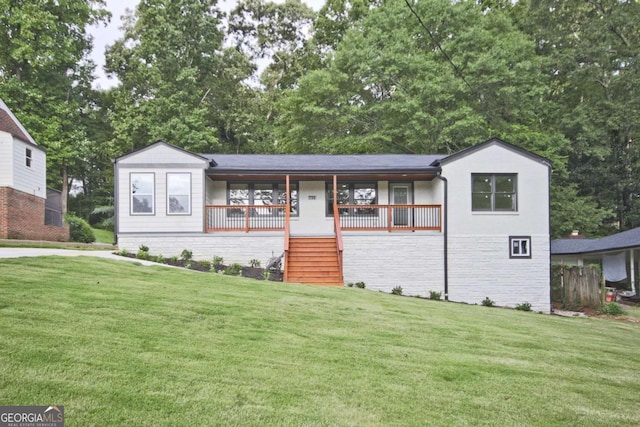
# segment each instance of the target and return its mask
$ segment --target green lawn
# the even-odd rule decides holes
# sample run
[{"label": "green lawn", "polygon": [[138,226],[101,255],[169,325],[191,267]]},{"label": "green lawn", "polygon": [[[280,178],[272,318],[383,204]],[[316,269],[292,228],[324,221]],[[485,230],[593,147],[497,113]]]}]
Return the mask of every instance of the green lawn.
[{"label": "green lawn", "polygon": [[87,258],[44,257],[40,258],[0,260],[0,401],[2,405],[64,405],[68,426],[112,425],[161,426],[225,425],[324,426],[525,425],[640,426],[640,324],[604,319],[566,318],[494,308],[421,300],[350,288],[325,288],[254,281],[213,274]]},{"label": "green lawn", "polygon": [[114,242],[114,234],[112,231],[101,229],[96,228],[92,228],[93,231],[96,238],[96,243],[100,243],[113,244]]}]

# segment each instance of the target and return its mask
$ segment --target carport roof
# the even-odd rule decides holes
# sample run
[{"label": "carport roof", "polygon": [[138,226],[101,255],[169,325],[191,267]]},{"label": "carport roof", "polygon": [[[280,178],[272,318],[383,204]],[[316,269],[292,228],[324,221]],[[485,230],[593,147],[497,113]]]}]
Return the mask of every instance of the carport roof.
[{"label": "carport roof", "polygon": [[551,242],[551,255],[585,254],[589,253],[606,252],[640,247],[640,227],[597,239],[590,239],[570,238],[556,239]]}]

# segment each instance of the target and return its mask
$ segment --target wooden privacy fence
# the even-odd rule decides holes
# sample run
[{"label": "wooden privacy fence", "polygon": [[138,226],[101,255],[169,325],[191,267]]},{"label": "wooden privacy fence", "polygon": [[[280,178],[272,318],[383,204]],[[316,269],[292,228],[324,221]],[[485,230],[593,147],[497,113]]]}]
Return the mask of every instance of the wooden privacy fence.
[{"label": "wooden privacy fence", "polygon": [[602,305],[603,285],[601,272],[597,267],[555,265],[552,269],[552,298],[553,302],[561,302],[564,308],[572,309],[588,307],[596,309]]}]

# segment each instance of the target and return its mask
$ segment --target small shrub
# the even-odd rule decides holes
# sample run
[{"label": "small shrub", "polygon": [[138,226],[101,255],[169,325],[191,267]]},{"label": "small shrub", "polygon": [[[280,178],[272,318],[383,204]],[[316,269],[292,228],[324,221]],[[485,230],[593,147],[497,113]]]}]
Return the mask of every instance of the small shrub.
[{"label": "small shrub", "polygon": [[364,282],[360,281],[358,282],[356,282],[355,285],[356,288],[364,289],[366,286]]},{"label": "small shrub", "polygon": [[351,282],[347,284],[346,287],[350,287],[350,288],[354,287],[354,283]]},{"label": "small shrub", "polygon": [[213,257],[212,264],[214,267],[218,267],[222,266],[224,261],[223,257],[214,255]]},{"label": "small shrub", "polygon": [[193,257],[193,252],[187,249],[184,249],[181,253],[180,257],[182,261],[183,261],[186,263],[191,261]]},{"label": "small shrub", "polygon": [[192,267],[192,263],[189,261],[185,261],[183,266],[187,269],[191,269]]},{"label": "small shrub", "polygon": [[402,287],[400,286],[396,286],[392,289],[391,293],[395,295],[402,295]]},{"label": "small shrub", "polygon": [[261,266],[261,262],[257,259],[252,259],[249,261],[249,265],[254,268],[259,268]]},{"label": "small shrub", "polygon": [[150,254],[148,252],[140,250],[137,251],[136,256],[137,259],[146,260],[150,260],[151,258]]},{"label": "small shrub", "polygon": [[149,252],[149,247],[145,245],[141,244],[139,247],[139,251],[145,252]]},{"label": "small shrub", "polygon": [[165,259],[163,255],[158,255],[154,257],[155,262],[160,263],[165,263]]},{"label": "small shrub", "polygon": [[430,290],[429,293],[429,299],[432,300],[441,300],[442,296],[442,293],[440,292]]},{"label": "small shrub", "polygon": [[96,239],[93,231],[87,221],[79,217],[67,214],[65,217],[65,222],[69,225],[70,231],[70,239],[72,242],[89,243],[93,243]]},{"label": "small shrub", "polygon": [[125,256],[125,257],[129,255],[129,252],[125,249],[123,249],[121,250],[120,251],[116,253],[121,256]]},{"label": "small shrub", "polygon": [[178,257],[177,256],[173,256],[169,258],[169,262],[172,264],[177,264],[178,261]]},{"label": "small shrub", "polygon": [[241,264],[235,263],[229,266],[224,270],[224,274],[227,275],[237,276],[241,274],[242,268]]},{"label": "small shrub", "polygon": [[198,263],[202,269],[206,270],[210,270],[211,268],[211,262],[204,260],[205,261],[201,261]]},{"label": "small shrub", "polygon": [[616,316],[621,315],[625,313],[625,311],[621,305],[615,302],[609,302],[611,303],[604,304],[598,311],[599,314]]},{"label": "small shrub", "polygon": [[527,302],[523,302],[525,303],[517,304],[515,308],[515,309],[521,311],[525,311],[529,312],[532,311],[531,304]]},{"label": "small shrub", "polygon": [[482,306],[489,307],[493,307],[495,306],[495,302],[488,297],[485,297],[485,298],[481,303]]},{"label": "small shrub", "polygon": [[269,280],[269,276],[270,274],[269,270],[266,270],[266,268],[263,272],[263,276],[264,280]]}]

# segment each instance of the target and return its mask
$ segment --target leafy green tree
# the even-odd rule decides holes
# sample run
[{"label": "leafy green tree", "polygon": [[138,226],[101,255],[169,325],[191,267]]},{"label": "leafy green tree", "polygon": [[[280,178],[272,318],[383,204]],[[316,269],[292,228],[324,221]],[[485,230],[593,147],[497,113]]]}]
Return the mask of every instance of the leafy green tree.
[{"label": "leafy green tree", "polygon": [[67,0],[63,2],[40,0],[0,0],[0,26],[5,30],[0,33],[0,95],[34,137],[38,143],[47,148],[48,174],[48,185],[63,189],[63,211],[66,211],[67,196],[70,184],[81,172],[84,166],[84,154],[89,143],[82,112],[89,107],[87,99],[92,79],[94,66],[88,58],[92,45],[87,27],[104,21],[108,16],[102,0]]},{"label": "leafy green tree", "polygon": [[245,56],[234,49],[223,47],[222,12],[217,8],[215,0],[142,0],[134,12],[128,15],[124,22],[124,36],[108,49],[106,57],[107,70],[118,78],[121,83],[114,92],[113,127],[117,142],[123,153],[158,140],[165,140],[196,152],[218,151],[231,149],[224,144],[234,144],[233,120],[229,117],[234,107],[234,101],[243,80],[253,72],[253,68]]},{"label": "leafy green tree", "polygon": [[[606,222],[621,229],[640,226],[640,147],[635,143],[640,135],[640,109],[638,59],[640,55],[640,34],[637,23],[640,19],[640,5],[635,1],[603,0],[585,2],[574,0],[559,2],[548,0],[518,2],[528,19],[521,21],[522,26],[535,40],[539,54],[546,59],[548,74],[552,77],[552,96],[556,107],[556,126],[571,144],[567,151],[569,180],[577,185],[578,194],[596,200],[601,207],[615,212]],[[599,232],[607,233],[607,227]]]}]

